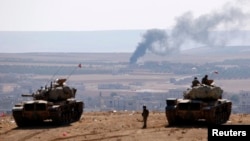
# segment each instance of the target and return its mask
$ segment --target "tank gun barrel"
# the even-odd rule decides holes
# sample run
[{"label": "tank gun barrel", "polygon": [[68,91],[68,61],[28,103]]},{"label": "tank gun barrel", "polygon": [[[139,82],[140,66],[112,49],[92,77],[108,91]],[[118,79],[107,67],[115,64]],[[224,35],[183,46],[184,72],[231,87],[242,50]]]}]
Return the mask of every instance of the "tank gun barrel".
[{"label": "tank gun barrel", "polygon": [[22,97],[34,97],[34,94],[22,94]]}]

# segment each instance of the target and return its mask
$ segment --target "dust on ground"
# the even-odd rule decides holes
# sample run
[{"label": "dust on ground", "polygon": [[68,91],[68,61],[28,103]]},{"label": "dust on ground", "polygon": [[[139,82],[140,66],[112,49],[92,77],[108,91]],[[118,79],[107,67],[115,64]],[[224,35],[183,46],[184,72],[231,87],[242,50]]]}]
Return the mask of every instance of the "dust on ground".
[{"label": "dust on ground", "polygon": [[[150,112],[148,119],[148,128],[142,130],[141,128],[143,124],[142,119],[141,112],[130,111],[120,112],[111,111],[109,112],[92,112],[84,113],[79,121],[68,125],[56,127],[49,123],[43,125],[30,127],[20,128],[17,127],[13,119],[10,115],[0,116],[0,140],[3,141],[48,141],[90,141],[100,141],[98,140],[107,141],[152,141],[150,140],[159,141],[166,141],[164,140],[173,141],[207,141],[207,130],[206,125],[202,124],[195,124],[180,126],[173,127],[169,127],[164,112]],[[250,124],[250,115],[246,114],[231,114],[229,121],[225,124],[229,124],[236,125],[243,124],[247,125]]]}]

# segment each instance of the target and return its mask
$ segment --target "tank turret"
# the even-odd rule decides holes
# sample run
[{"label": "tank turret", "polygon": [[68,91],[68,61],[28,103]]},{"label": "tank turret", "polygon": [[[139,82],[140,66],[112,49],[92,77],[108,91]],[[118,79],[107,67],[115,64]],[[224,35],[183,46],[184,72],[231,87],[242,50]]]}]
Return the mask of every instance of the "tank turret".
[{"label": "tank turret", "polygon": [[51,86],[49,87],[42,88],[44,87],[42,87],[35,92],[31,94],[22,94],[23,97],[33,97],[33,100],[40,100],[55,101],[59,101],[66,100],[70,98],[75,98],[76,93],[77,89],[70,87],[65,84],[66,80],[67,79],[57,79],[53,84],[51,81]]},{"label": "tank turret", "polygon": [[183,92],[183,95],[184,99],[194,99],[207,100],[211,99],[209,100],[216,100],[222,98],[223,90],[222,91],[221,87],[216,86],[202,85],[198,85],[200,86],[196,86],[192,88],[190,88]]}]

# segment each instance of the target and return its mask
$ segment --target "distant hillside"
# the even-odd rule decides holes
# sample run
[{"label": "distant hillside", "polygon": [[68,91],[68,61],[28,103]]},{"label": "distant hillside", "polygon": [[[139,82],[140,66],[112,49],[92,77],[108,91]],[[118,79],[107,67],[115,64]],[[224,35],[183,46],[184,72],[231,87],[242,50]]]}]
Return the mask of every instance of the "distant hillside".
[{"label": "distant hillside", "polygon": [[199,47],[185,50],[181,52],[183,54],[190,55],[194,54],[192,55],[219,55],[224,56],[222,55],[227,55],[232,54],[230,55],[243,54],[249,54],[250,52],[250,46],[227,46],[225,47],[212,47],[214,48],[208,47]]}]

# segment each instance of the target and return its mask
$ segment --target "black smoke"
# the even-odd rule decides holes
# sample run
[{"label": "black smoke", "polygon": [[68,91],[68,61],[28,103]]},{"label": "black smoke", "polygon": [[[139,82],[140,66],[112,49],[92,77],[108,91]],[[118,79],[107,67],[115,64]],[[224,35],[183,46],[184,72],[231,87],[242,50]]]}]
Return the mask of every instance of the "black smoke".
[{"label": "black smoke", "polygon": [[153,48],[157,48],[156,46],[160,47],[165,46],[166,40],[168,35],[167,35],[165,31],[156,29],[152,29],[152,30],[145,31],[147,32],[143,35],[143,41],[139,43],[135,51],[131,57],[130,60],[131,63],[135,63],[139,57],[141,57],[145,54],[147,50],[156,50]]},{"label": "black smoke", "polygon": [[135,50],[130,59],[130,63],[136,63],[139,58],[145,55],[147,51],[163,55],[170,54],[177,51],[188,41],[192,41],[199,44],[211,47],[223,46],[227,45],[228,41],[231,40],[230,36],[223,36],[220,34],[216,34],[216,29],[223,27],[225,28],[230,27],[230,30],[236,31],[238,27],[243,26],[246,21],[250,18],[249,13],[244,13],[240,8],[234,7],[225,8],[220,12],[216,12],[208,14],[203,15],[195,18],[191,12],[188,12],[177,18],[175,27],[170,32],[166,32],[166,30],[155,29],[151,29],[147,31],[143,36],[142,41],[138,45]]}]

